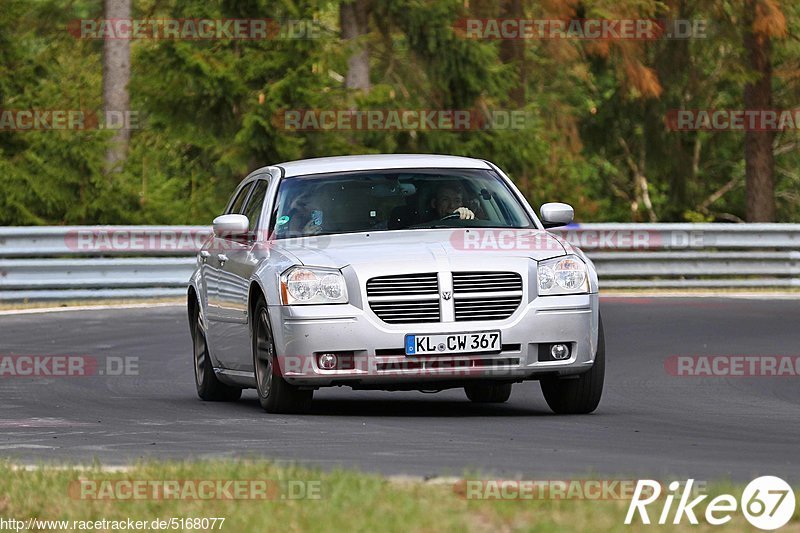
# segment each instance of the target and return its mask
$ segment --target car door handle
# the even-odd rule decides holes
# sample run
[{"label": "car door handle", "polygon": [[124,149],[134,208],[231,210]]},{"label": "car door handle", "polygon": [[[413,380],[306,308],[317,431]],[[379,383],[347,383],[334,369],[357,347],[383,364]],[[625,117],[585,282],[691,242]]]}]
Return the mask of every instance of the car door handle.
[{"label": "car door handle", "polygon": [[206,250],[201,250],[199,254],[200,259],[204,264],[210,256],[210,252]]},{"label": "car door handle", "polygon": [[229,261],[228,260],[228,257],[224,254],[220,254],[222,253],[218,254],[217,255],[217,259],[219,260],[220,264],[220,266],[224,266],[225,262]]}]

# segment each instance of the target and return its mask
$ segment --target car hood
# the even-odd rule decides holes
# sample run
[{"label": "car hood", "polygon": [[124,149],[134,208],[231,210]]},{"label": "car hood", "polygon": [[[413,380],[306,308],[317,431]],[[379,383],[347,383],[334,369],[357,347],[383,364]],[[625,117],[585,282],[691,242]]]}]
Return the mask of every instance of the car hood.
[{"label": "car hood", "polygon": [[566,254],[565,249],[560,239],[544,230],[532,229],[474,229],[448,229],[402,230],[320,236],[298,239],[279,240],[274,243],[274,247],[295,257],[304,265],[336,268],[367,263],[384,263],[391,264],[406,263],[435,264],[445,269],[448,263],[468,264],[473,261],[483,263],[494,260],[500,264],[512,258],[541,260]]}]

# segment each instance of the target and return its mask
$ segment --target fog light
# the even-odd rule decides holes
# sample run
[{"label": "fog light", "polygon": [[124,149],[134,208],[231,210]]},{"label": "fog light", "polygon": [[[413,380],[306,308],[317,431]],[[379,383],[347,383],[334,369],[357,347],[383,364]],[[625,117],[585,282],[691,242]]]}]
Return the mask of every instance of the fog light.
[{"label": "fog light", "polygon": [[563,360],[569,358],[570,354],[570,351],[568,346],[564,344],[553,344],[551,347],[550,352],[553,359],[558,360]]},{"label": "fog light", "polygon": [[337,364],[337,355],[329,353],[325,353],[318,356],[318,364],[321,369],[328,370],[332,370],[336,368]]}]

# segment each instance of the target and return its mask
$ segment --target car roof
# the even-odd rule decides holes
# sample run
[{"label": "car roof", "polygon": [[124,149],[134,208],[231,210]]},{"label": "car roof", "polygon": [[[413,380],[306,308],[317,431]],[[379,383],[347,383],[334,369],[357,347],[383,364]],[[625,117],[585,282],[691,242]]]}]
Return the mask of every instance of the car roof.
[{"label": "car roof", "polygon": [[399,155],[379,154],[377,155],[358,155],[316,158],[287,162],[274,165],[283,169],[285,177],[338,172],[372,170],[383,170],[413,168],[479,169],[489,169],[493,168],[484,160],[457,156],[421,154],[405,154]]}]

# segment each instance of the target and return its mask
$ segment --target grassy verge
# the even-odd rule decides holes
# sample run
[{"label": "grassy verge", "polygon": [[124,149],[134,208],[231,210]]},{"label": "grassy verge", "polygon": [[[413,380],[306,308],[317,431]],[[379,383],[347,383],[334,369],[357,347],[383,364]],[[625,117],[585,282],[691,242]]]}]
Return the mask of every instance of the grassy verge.
[{"label": "grassy verge", "polygon": [[[323,472],[305,468],[280,466],[264,461],[145,462],[123,471],[110,471],[96,466],[81,469],[49,467],[22,469],[0,463],[0,518],[22,520],[33,517],[44,520],[68,520],[67,531],[79,530],[72,521],[139,520],[151,524],[154,519],[188,518],[226,518],[216,531],[459,531],[645,531],[654,526],[623,524],[629,501],[625,499],[590,500],[586,499],[534,499],[520,500],[468,499],[451,482],[437,483],[411,482],[341,470]],[[190,486],[203,490],[200,482],[210,480],[246,480],[238,486],[246,489],[238,495],[255,496],[255,499],[181,499],[177,496],[129,500],[131,481],[145,484],[157,479],[159,488],[139,493],[153,495],[153,490],[166,490],[166,480],[183,483],[174,495],[191,496]],[[659,530],[728,531],[752,529],[738,510],[726,526],[715,527],[705,524],[701,516],[701,526],[661,526]],[[743,487],[720,484],[708,488],[708,494],[730,493],[739,498]],[[797,511],[785,530],[800,531],[800,520]],[[663,500],[652,513],[656,519],[663,505]],[[197,531],[196,527],[177,527],[173,530]],[[268,482],[266,493],[256,482]],[[112,524],[106,524],[106,530],[115,530]]]}]

